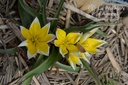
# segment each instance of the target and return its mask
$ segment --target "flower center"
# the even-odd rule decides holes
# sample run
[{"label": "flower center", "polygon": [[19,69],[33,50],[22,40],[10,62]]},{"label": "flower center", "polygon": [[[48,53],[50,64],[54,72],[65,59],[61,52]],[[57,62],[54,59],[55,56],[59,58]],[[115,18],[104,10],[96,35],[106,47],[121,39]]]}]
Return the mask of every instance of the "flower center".
[{"label": "flower center", "polygon": [[31,38],[31,40],[34,44],[35,43],[40,39],[36,36],[35,36]]}]

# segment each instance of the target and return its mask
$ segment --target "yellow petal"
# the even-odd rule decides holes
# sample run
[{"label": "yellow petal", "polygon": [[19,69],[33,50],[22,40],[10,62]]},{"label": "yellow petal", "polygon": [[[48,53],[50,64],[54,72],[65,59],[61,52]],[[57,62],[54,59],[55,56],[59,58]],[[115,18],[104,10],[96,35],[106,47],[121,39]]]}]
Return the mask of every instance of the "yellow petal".
[{"label": "yellow petal", "polygon": [[70,52],[78,52],[78,50],[76,46],[74,45],[68,45],[67,48],[69,51]]},{"label": "yellow petal", "polygon": [[29,39],[31,36],[30,32],[29,31],[29,30],[24,27],[20,26],[21,30],[21,32],[23,36],[25,39]]},{"label": "yellow petal", "polygon": [[66,34],[66,32],[61,29],[57,29],[56,34],[57,39],[61,41],[65,40]]},{"label": "yellow petal", "polygon": [[49,47],[47,43],[43,42],[38,42],[36,46],[37,49],[39,53],[41,53],[47,56],[49,55]]},{"label": "yellow petal", "polygon": [[68,52],[65,46],[64,45],[60,45],[60,49],[59,50],[62,56],[64,57],[64,55],[68,53]]},{"label": "yellow petal", "polygon": [[82,64],[80,60],[79,57],[75,56],[72,52],[71,54],[70,52],[68,60],[73,69],[75,70],[76,66],[76,64],[81,65],[79,64],[83,65]]},{"label": "yellow petal", "polygon": [[33,55],[36,54],[37,50],[34,43],[28,40],[27,43],[28,50],[29,54]]},{"label": "yellow petal", "polygon": [[88,33],[84,33],[81,37],[79,43],[83,43],[88,37],[89,39],[90,33],[91,32],[86,32]]},{"label": "yellow petal", "polygon": [[53,40],[54,38],[55,40],[55,35],[51,34],[45,34],[47,35],[43,36],[45,38],[40,37],[40,40],[38,41],[43,41],[48,43],[49,42]]},{"label": "yellow petal", "polygon": [[31,34],[31,35],[36,36],[40,33],[41,28],[38,18],[36,17],[32,23],[29,30]]},{"label": "yellow petal", "polygon": [[43,27],[42,27],[40,31],[40,35],[38,36],[43,37],[44,37],[48,34],[50,27],[50,23],[47,24]]},{"label": "yellow petal", "polygon": [[85,49],[86,51],[92,53],[96,53],[100,51],[97,49],[96,48],[104,44],[104,41],[96,39],[90,38],[88,38],[88,40],[87,38],[85,42],[81,44]]},{"label": "yellow petal", "polygon": [[50,27],[50,23],[47,24],[43,27],[42,28],[43,32],[48,34]]},{"label": "yellow petal", "polygon": [[54,43],[55,46],[59,47],[61,45],[61,41],[59,40],[55,40]]},{"label": "yellow petal", "polygon": [[82,58],[90,64],[90,61],[91,55],[87,52],[82,53],[80,52]]},{"label": "yellow petal", "polygon": [[66,41],[70,44],[74,44],[80,39],[81,35],[80,33],[69,33],[66,38]]}]

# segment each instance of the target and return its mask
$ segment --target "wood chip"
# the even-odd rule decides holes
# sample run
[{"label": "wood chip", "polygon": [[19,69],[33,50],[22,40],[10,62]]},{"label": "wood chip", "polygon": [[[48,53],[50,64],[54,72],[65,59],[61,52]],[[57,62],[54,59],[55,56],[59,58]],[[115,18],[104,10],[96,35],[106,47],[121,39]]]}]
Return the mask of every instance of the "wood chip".
[{"label": "wood chip", "polygon": [[107,48],[106,49],[107,53],[110,60],[113,66],[117,71],[119,73],[121,70],[121,68],[115,58],[109,47]]}]

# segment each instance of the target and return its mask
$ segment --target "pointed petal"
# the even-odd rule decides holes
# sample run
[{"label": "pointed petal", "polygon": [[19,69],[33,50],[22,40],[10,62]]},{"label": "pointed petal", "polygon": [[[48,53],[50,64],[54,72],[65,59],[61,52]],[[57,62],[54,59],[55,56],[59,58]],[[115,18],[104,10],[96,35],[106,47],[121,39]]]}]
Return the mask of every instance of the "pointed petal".
[{"label": "pointed petal", "polygon": [[25,39],[27,39],[31,37],[31,35],[29,31],[29,30],[22,26],[20,26],[21,32],[21,33]]},{"label": "pointed petal", "polygon": [[90,64],[90,61],[91,55],[87,52],[83,53],[81,53],[82,58]]},{"label": "pointed petal", "polygon": [[46,37],[48,34],[50,27],[50,23],[47,24],[43,27],[41,28],[40,33],[38,36],[39,36],[42,41],[44,41],[44,38],[42,37]]},{"label": "pointed petal", "polygon": [[31,55],[27,50],[27,55],[28,59],[30,59],[36,55],[36,53],[33,55]]},{"label": "pointed petal", "polygon": [[39,53],[41,53],[47,56],[49,55],[49,47],[47,43],[43,42],[38,42],[36,47]]},{"label": "pointed petal", "polygon": [[96,28],[90,31],[90,36],[89,37],[93,35],[99,28]]},{"label": "pointed petal", "polygon": [[27,46],[27,40],[26,40],[22,42],[18,45],[18,47]]},{"label": "pointed petal", "polygon": [[84,33],[81,37],[79,43],[83,43],[88,37],[89,39],[90,33],[91,32],[86,32],[88,33]]},{"label": "pointed petal", "polygon": [[70,52],[78,52],[78,50],[76,46],[74,45],[68,45],[67,48],[69,51]]},{"label": "pointed petal", "polygon": [[85,42],[81,44],[87,52],[89,52],[95,54],[96,53],[100,51],[97,49],[96,48],[104,44],[105,42],[102,40],[100,40],[92,38],[88,38]]},{"label": "pointed petal", "polygon": [[64,45],[60,45],[60,46],[59,50],[62,56],[64,57],[64,55],[68,53],[68,52],[65,46]]},{"label": "pointed petal", "polygon": [[78,65],[82,65],[81,61],[80,61],[79,57],[75,56],[72,52],[71,54],[70,52],[68,60],[73,69],[75,70],[76,66],[76,63]]},{"label": "pointed petal", "polygon": [[89,38],[85,41],[88,42],[89,46],[98,47],[106,43],[105,41],[97,39],[91,38]]},{"label": "pointed petal", "polygon": [[50,23],[46,24],[43,28],[42,26],[43,33],[44,32],[48,34],[50,27]]},{"label": "pointed petal", "polygon": [[96,28],[92,30],[83,34],[80,39],[80,43],[82,43],[88,38],[92,36],[98,29],[99,28]]},{"label": "pointed petal", "polygon": [[36,54],[37,50],[35,46],[36,45],[31,42],[32,41],[27,41],[27,46],[29,54],[32,55]]},{"label": "pointed petal", "polygon": [[40,37],[40,41],[47,42],[47,43],[50,42],[55,39],[55,35],[51,34],[46,34],[45,37],[43,36],[45,38]]},{"label": "pointed petal", "polygon": [[36,17],[32,23],[29,30],[31,34],[31,35],[35,36],[39,34],[41,29],[41,28],[38,18]]},{"label": "pointed petal", "polygon": [[64,41],[66,36],[66,32],[61,29],[57,29],[56,34],[57,39],[61,41]]},{"label": "pointed petal", "polygon": [[81,34],[79,33],[69,33],[66,38],[66,39],[69,44],[75,44],[78,40],[79,42],[79,40],[81,36]]}]

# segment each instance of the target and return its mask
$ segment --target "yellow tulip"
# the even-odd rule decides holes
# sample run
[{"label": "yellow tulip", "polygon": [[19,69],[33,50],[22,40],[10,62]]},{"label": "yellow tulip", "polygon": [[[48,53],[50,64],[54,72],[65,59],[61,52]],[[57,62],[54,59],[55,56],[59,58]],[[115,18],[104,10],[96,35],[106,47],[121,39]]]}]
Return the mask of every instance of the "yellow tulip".
[{"label": "yellow tulip", "polygon": [[57,29],[56,34],[57,40],[54,41],[55,46],[58,47],[59,47],[59,51],[64,58],[65,54],[67,54],[69,52],[78,52],[78,50],[76,46],[74,45],[79,41],[81,34],[79,33],[70,33],[66,35],[66,32],[61,29]]},{"label": "yellow tulip", "polygon": [[30,26],[30,28],[28,29],[24,28],[26,27],[20,26],[21,30],[21,32],[23,36],[26,40],[22,42],[19,46],[19,47],[24,46],[26,46],[28,49],[27,53],[28,57],[29,58],[33,57],[36,53],[40,53],[45,55],[48,56],[49,54],[49,50],[50,48],[47,43],[48,43],[54,39],[56,37],[52,34],[48,34],[50,26],[50,23],[46,24],[45,26],[41,28],[38,18],[36,17]]}]

